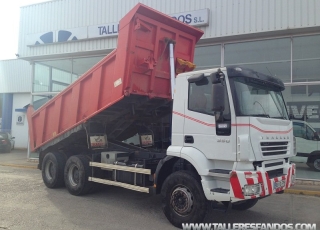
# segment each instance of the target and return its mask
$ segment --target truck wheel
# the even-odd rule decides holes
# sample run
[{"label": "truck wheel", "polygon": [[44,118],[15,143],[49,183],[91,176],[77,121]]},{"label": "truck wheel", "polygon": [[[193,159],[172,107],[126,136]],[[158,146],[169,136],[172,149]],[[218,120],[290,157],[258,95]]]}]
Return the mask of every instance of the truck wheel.
[{"label": "truck wheel", "polygon": [[78,156],[73,156],[68,159],[65,166],[64,174],[64,178],[65,184],[70,194],[78,196],[87,194],[92,188],[92,182],[88,181],[88,178],[90,175],[89,159],[82,155],[76,155]]},{"label": "truck wheel", "polygon": [[42,163],[42,176],[44,184],[49,188],[55,188],[62,187],[64,184],[63,176],[63,172],[65,164],[65,158],[60,153],[56,152],[50,152],[45,155],[43,160]]},{"label": "truck wheel", "polygon": [[320,156],[315,156],[310,160],[310,164],[308,164],[310,168],[316,171],[320,171]]},{"label": "truck wheel", "polygon": [[163,184],[161,191],[162,201],[162,208],[165,215],[170,222],[175,226],[182,229],[182,223],[198,223],[203,221],[207,213],[208,207],[208,203],[203,191],[202,187],[200,183],[196,178],[194,174],[188,171],[179,171],[174,173],[167,177]]},{"label": "truck wheel", "polygon": [[233,203],[232,205],[232,209],[236,210],[240,210],[240,211],[249,209],[253,207],[258,201],[258,199],[249,199],[251,200],[246,200]]}]

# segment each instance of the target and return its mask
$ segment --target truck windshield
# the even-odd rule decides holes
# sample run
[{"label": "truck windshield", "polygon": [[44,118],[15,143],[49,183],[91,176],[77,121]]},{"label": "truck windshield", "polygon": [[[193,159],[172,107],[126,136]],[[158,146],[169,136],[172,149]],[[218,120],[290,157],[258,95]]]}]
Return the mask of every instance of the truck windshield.
[{"label": "truck windshield", "polygon": [[263,81],[259,81],[244,77],[233,77],[229,79],[233,93],[233,98],[235,106],[236,116],[251,116],[273,118],[284,119],[288,119],[288,117],[284,101],[280,90],[276,87]]}]

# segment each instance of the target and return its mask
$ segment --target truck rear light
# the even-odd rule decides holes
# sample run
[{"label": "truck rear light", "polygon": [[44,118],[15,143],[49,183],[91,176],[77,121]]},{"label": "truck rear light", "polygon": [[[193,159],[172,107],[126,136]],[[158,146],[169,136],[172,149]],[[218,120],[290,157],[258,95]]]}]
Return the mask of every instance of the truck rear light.
[{"label": "truck rear light", "polygon": [[245,185],[243,189],[244,196],[248,196],[259,195],[261,192],[261,185],[259,184],[255,184],[253,185]]},{"label": "truck rear light", "polygon": [[5,140],[0,141],[4,144],[7,144],[7,141]]}]

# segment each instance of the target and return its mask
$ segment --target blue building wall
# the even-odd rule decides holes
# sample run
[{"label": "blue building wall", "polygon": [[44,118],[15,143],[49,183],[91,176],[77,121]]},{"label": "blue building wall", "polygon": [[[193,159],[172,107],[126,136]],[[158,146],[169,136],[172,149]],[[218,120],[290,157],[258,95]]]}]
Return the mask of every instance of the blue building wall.
[{"label": "blue building wall", "polygon": [[12,118],[13,100],[13,94],[11,93],[4,93],[2,99],[2,125],[1,130],[10,132],[12,127]]}]

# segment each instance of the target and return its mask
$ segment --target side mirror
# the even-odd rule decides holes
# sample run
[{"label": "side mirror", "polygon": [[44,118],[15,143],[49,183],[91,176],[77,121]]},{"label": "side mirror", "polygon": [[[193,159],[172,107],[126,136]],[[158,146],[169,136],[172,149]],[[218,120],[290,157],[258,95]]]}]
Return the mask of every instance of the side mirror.
[{"label": "side mirror", "polygon": [[10,139],[15,139],[15,137],[13,137]]},{"label": "side mirror", "polygon": [[213,90],[212,97],[212,110],[216,112],[223,112],[225,108],[224,107],[224,103],[225,97],[224,99],[225,93],[225,89],[223,85],[221,84],[213,84],[212,87],[212,92]]},{"label": "side mirror", "polygon": [[314,136],[313,139],[316,140],[320,140],[320,138],[317,132],[314,132]]}]

